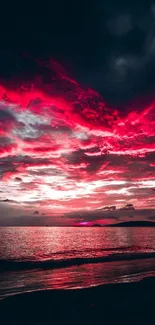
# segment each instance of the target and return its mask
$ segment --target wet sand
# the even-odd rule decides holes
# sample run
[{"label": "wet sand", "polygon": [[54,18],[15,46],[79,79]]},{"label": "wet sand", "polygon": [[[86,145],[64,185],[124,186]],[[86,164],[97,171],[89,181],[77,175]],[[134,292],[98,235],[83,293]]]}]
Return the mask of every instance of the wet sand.
[{"label": "wet sand", "polygon": [[107,285],[85,289],[73,290],[62,290],[42,291],[22,294],[6,298],[0,301],[0,317],[2,325],[41,325],[45,324],[62,325],[99,324],[120,324],[125,325],[132,324],[155,324],[155,278],[147,278],[139,282]]}]

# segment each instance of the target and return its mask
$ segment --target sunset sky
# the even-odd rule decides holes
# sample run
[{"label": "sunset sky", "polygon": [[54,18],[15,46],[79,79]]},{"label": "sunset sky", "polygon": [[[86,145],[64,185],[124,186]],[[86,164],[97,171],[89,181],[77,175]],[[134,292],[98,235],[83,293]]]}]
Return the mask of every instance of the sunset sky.
[{"label": "sunset sky", "polygon": [[[121,3],[116,9],[115,2],[111,1],[104,5],[95,0],[88,18],[87,7],[83,7],[81,1],[74,18],[70,16],[68,6],[60,16],[62,23],[57,30],[55,24],[57,19],[52,17],[52,23],[49,17],[43,20],[41,25],[38,16],[29,18],[29,27],[20,21],[22,39],[16,37],[16,28],[6,31],[2,39],[2,50],[0,60],[0,175],[0,219],[20,217],[36,218],[40,219],[53,216],[55,222],[62,220],[70,225],[72,221],[71,214],[89,214],[108,205],[115,205],[118,209],[129,203],[133,204],[136,209],[155,209],[155,73],[155,4],[153,3],[135,7],[131,0],[124,9]],[[8,34],[11,43],[7,48],[4,40]],[[78,19],[80,12],[84,13],[79,24]],[[69,17],[65,26],[62,24],[66,21],[65,10]],[[108,217],[102,216],[106,224]],[[53,11],[59,10],[55,4]],[[32,28],[34,21],[36,26]]]}]

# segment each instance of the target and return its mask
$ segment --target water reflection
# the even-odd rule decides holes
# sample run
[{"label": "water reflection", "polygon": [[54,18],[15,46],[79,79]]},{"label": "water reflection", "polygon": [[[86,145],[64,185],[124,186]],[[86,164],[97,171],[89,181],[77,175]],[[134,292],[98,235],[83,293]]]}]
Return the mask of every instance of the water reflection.
[{"label": "water reflection", "polygon": [[119,262],[115,262],[94,264],[90,264],[79,266],[74,266],[62,269],[48,270],[36,270],[20,272],[21,271],[13,272],[7,272],[0,275],[0,297],[16,293],[38,290],[60,289],[64,289],[79,288],[87,287],[110,283],[125,282],[129,282],[136,281],[146,276],[150,276],[155,275],[155,259],[146,259],[144,260],[139,260]]},{"label": "water reflection", "polygon": [[155,250],[155,228],[78,228],[66,227],[62,228],[54,227],[53,228],[47,227],[27,227],[19,228],[13,227],[11,228],[0,228],[0,243],[1,247],[0,252],[0,259],[19,259],[42,260],[50,258],[59,259],[71,257],[91,257],[100,255],[103,250],[107,248],[109,249],[136,246],[143,248],[149,248]]},{"label": "water reflection", "polygon": [[[116,254],[124,254],[136,252],[150,252],[155,251],[155,228],[72,228],[28,227],[26,228],[0,228],[0,259],[6,260],[13,259],[18,262],[22,260],[40,261],[45,260],[64,260],[72,258],[88,258],[104,256]],[[134,281],[149,274],[150,275],[155,274],[155,259],[149,258],[149,259],[125,261],[125,260],[112,262],[85,264],[79,266],[73,265],[69,267],[57,269],[39,269],[11,271],[0,272],[0,296],[4,296],[10,294],[18,292],[50,289],[87,287],[105,283],[124,282]]]}]

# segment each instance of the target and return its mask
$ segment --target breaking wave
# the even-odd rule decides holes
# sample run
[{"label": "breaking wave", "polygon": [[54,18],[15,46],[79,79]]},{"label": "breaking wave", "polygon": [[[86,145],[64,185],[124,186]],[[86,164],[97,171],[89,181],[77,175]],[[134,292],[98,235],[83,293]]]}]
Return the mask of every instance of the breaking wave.
[{"label": "breaking wave", "polygon": [[[144,248],[136,246],[128,247],[111,248],[103,249],[98,252],[100,256],[83,257],[77,256],[78,257],[60,258],[51,258],[40,260],[24,260],[6,259],[0,260],[0,271],[13,270],[17,270],[42,269],[51,269],[62,268],[66,267],[92,263],[98,263],[107,262],[122,261],[140,259],[151,258],[155,258],[155,251],[151,251],[148,247]],[[103,251],[108,253],[103,256]]]}]

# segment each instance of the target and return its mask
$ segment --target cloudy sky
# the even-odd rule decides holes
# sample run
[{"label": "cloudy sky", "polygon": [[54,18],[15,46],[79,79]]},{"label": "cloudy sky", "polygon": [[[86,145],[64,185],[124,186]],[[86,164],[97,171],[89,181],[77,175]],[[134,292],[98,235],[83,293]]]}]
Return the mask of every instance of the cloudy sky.
[{"label": "cloudy sky", "polygon": [[[71,224],[73,221],[92,220],[91,213],[108,205],[115,205],[118,209],[128,203],[132,204],[138,209],[155,209],[155,73],[155,3],[146,1],[141,2],[125,1],[110,1],[106,2],[100,1],[93,1],[83,4],[81,0],[76,5],[67,0],[64,8],[62,2],[45,8],[32,8],[31,13],[27,9],[20,15],[16,14],[17,20],[10,19],[6,29],[1,31],[0,73],[0,216],[2,223],[8,218],[15,220],[21,216],[30,220],[41,220],[52,217],[53,223]],[[111,220],[110,216],[100,215],[100,219]],[[78,219],[77,213],[82,217]]]}]

